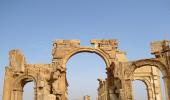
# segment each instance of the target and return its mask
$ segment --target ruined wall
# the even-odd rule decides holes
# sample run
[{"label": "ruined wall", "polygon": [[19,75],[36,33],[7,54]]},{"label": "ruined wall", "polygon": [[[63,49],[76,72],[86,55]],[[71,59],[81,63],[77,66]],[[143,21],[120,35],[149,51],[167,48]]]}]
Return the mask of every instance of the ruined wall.
[{"label": "ruined wall", "polygon": [[[133,100],[133,96],[132,83],[133,80],[145,77],[150,77],[149,81],[147,81],[151,86],[147,88],[149,92],[152,88],[152,92],[147,93],[152,94],[151,98],[160,98],[161,94],[159,89],[160,87],[158,76],[159,76],[156,70],[152,69],[148,75],[148,71],[143,70],[137,71],[140,68],[144,66],[154,66],[162,72],[165,85],[166,93],[166,100],[170,100],[170,52],[169,41],[161,41],[153,42],[151,46],[152,48],[151,53],[156,56],[153,58],[137,60],[138,61],[128,61],[126,57],[126,53],[118,49],[118,41],[114,39],[109,40],[91,40],[92,46],[80,46],[80,40],[58,40],[54,41],[53,46],[52,54],[53,58],[50,64],[27,64],[24,55],[18,50],[11,50],[9,53],[9,64],[6,68],[4,83],[3,100],[22,100],[23,92],[23,86],[29,82],[34,82],[34,94],[35,92],[34,100],[68,100],[68,89],[69,83],[67,80],[66,62],[74,55],[81,52],[86,52],[95,53],[102,57],[106,64],[106,68],[107,80],[103,81],[99,80],[100,85],[98,89],[99,93],[98,94],[98,100]],[[139,76],[141,72],[142,71],[142,76]]]}]

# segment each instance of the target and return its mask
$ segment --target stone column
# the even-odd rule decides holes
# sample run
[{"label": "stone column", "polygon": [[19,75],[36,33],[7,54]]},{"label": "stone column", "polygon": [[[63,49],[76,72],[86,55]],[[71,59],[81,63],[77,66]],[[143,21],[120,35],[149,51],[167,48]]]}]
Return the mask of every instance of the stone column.
[{"label": "stone column", "polygon": [[11,89],[12,91],[11,86],[13,78],[12,80],[12,74],[8,68],[6,66],[6,68],[5,71],[6,69],[4,81],[3,94],[3,100],[10,100],[11,96]]},{"label": "stone column", "polygon": [[166,96],[166,100],[170,100],[170,76],[165,76],[163,77],[165,88]]},{"label": "stone column", "polygon": [[153,96],[153,92],[151,86],[148,86],[147,89],[148,100],[154,100]]},{"label": "stone column", "polygon": [[34,87],[34,100],[39,100],[37,94],[37,87]]},{"label": "stone column", "polygon": [[125,80],[125,83],[123,84],[124,86],[124,92],[125,90],[124,94],[126,99],[124,100],[134,100],[132,92],[132,81],[129,79]]},{"label": "stone column", "polygon": [[124,91],[125,90],[121,89],[119,90],[120,96],[119,98],[122,100],[125,100]]},{"label": "stone column", "polygon": [[114,89],[110,88],[108,94],[109,92],[109,100],[118,100],[118,99],[114,92]]},{"label": "stone column", "polygon": [[22,100],[23,98],[23,91],[18,89],[16,89],[12,91],[12,93],[11,100]]},{"label": "stone column", "polygon": [[161,100],[162,99],[162,95],[160,81],[160,76],[155,74],[157,73],[156,72],[152,74],[154,75],[152,77],[153,83],[152,82],[153,86],[152,84],[153,88],[154,92],[153,92],[155,96],[155,100]]},{"label": "stone column", "polygon": [[62,100],[67,100],[67,94],[66,96],[67,90],[67,85],[66,72],[62,72],[61,74],[60,85],[61,86],[59,86],[62,94],[61,97]]}]

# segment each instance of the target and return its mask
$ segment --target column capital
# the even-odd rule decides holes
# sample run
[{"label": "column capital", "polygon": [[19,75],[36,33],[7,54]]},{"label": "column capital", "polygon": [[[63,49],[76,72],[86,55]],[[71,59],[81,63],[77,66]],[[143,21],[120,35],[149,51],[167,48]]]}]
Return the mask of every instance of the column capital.
[{"label": "column capital", "polygon": [[13,91],[23,92],[23,90],[19,89],[13,89]]}]

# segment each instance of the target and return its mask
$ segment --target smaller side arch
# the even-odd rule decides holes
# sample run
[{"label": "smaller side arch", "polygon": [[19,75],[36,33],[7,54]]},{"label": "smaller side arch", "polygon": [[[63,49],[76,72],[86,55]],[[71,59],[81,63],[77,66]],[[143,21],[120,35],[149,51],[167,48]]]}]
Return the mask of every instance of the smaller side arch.
[{"label": "smaller side arch", "polygon": [[33,80],[35,88],[34,91],[34,99],[37,100],[37,80],[34,76],[30,75],[22,75],[20,76],[13,81],[14,83],[13,82],[13,87],[11,92],[12,96],[11,94],[11,100],[23,100],[23,89],[25,84],[29,82],[32,82]]},{"label": "smaller side arch", "polygon": [[146,87],[148,100],[153,100],[153,89],[151,88],[153,88],[151,84],[147,78],[143,77],[136,77],[138,78],[134,79],[134,81],[138,81],[136,80],[143,82],[144,83]]},{"label": "smaller side arch", "polygon": [[151,86],[151,84],[147,78],[144,78],[138,77],[134,79],[133,80],[133,81],[137,81],[135,80],[141,81],[145,84],[147,88],[150,88]]},{"label": "smaller side arch", "polygon": [[130,79],[132,78],[134,73],[136,69],[144,66],[154,66],[158,68],[162,73],[165,87],[166,95],[166,99],[169,100],[170,100],[170,84],[169,86],[170,80],[169,75],[170,75],[169,71],[165,64],[162,62],[156,59],[141,59],[143,60],[138,60],[131,63],[129,67],[125,72],[126,72],[126,78],[130,78]]},{"label": "smaller side arch", "polygon": [[162,72],[163,76],[168,76],[169,72],[168,74],[168,69],[167,68],[163,63],[158,60],[154,59],[141,59],[143,60],[139,60],[132,62],[133,70],[132,69],[133,73],[132,71],[133,74],[135,70],[138,68],[145,66],[155,66],[156,67]]},{"label": "smaller side arch", "polygon": [[20,86],[23,86],[27,83],[33,81],[36,87],[37,85],[37,80],[34,76],[30,75],[23,75],[19,76],[16,80],[15,78],[13,85],[15,90],[16,89],[18,88],[18,90]]}]

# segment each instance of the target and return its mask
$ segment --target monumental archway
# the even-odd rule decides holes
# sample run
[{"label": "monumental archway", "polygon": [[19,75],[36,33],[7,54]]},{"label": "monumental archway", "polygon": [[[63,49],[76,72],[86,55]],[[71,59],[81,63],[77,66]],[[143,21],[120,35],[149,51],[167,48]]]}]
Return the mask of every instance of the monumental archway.
[{"label": "monumental archway", "polygon": [[[53,47],[54,45],[53,52],[53,63],[55,66],[59,66],[57,68],[57,70],[60,70],[60,75],[61,75],[60,79],[62,80],[59,87],[60,87],[60,90],[64,92],[61,94],[66,94],[67,96],[67,89],[68,85],[66,77],[66,64],[69,59],[69,58],[78,53],[84,52],[95,53],[101,57],[105,61],[106,65],[106,67],[109,67],[111,62],[116,58],[117,46],[117,41],[115,40],[92,40],[91,43],[93,46],[84,47],[80,46],[80,42],[77,40],[58,40],[54,42]],[[67,97],[65,95],[61,95],[62,99],[63,98]]]},{"label": "monumental archway", "polygon": [[14,50],[10,51],[9,56],[9,65],[6,69],[4,83],[3,100],[22,100],[22,88],[27,82],[34,81],[35,85],[35,100],[68,100],[67,95],[67,89],[68,85],[66,75],[66,64],[69,58],[74,55],[81,52],[86,52],[95,53],[103,58],[106,64],[107,80],[99,80],[100,85],[98,89],[99,93],[98,94],[98,100],[103,100],[103,98],[110,100],[133,100],[132,87],[131,83],[133,79],[133,75],[135,70],[144,66],[154,66],[161,70],[163,77],[165,85],[166,95],[167,100],[170,100],[170,60],[170,52],[169,41],[163,40],[165,41],[158,41],[152,43],[151,48],[152,48],[151,53],[155,55],[155,58],[139,60],[137,61],[128,61],[126,57],[126,53],[118,49],[118,42],[114,38],[110,40],[92,40],[91,42],[92,46],[80,46],[80,41],[76,40],[58,40],[54,41],[53,45],[52,56],[53,56],[51,64],[27,64],[25,58],[22,53],[18,50]]},{"label": "monumental archway", "polygon": [[95,53],[84,52],[80,52],[78,53],[77,53],[72,56],[69,59],[66,65],[67,71],[67,80],[69,85],[68,88],[68,99],[71,100],[80,100],[85,96],[90,96],[91,100],[96,100],[97,94],[98,83],[97,79],[105,79],[107,74],[106,73],[106,64],[102,57],[98,55]]}]

